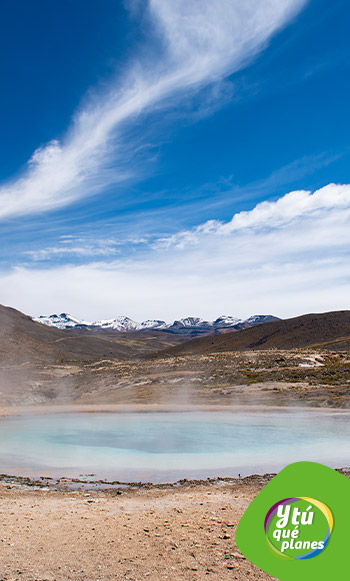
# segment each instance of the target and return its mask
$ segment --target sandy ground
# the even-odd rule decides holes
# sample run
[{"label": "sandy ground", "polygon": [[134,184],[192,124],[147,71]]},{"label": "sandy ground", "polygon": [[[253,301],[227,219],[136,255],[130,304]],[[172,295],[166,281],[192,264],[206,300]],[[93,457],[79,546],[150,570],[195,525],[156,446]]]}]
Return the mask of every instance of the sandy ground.
[{"label": "sandy ground", "polygon": [[68,580],[95,581],[120,580],[139,581],[149,579],[153,581],[168,579],[173,581],[188,580],[265,580],[273,578],[260,571],[242,556],[235,545],[236,526],[245,509],[263,486],[263,481],[248,478],[231,484],[221,483],[167,488],[133,489],[117,493],[109,491],[71,491],[45,490],[15,485],[4,482],[0,483],[0,581],[64,581]]},{"label": "sandy ground", "polygon": [[182,404],[175,405],[171,404],[138,404],[133,403],[129,404],[90,404],[40,405],[12,406],[0,406],[0,417],[27,415],[35,415],[71,413],[122,413],[173,412],[188,412],[192,411],[213,412],[243,412],[260,414],[275,411],[283,412],[292,410],[310,412],[314,411],[318,414],[331,415],[349,415],[349,409],[337,409],[330,407],[315,407],[303,405],[294,406],[266,405],[262,406],[242,404],[221,405],[204,403],[200,405]]}]

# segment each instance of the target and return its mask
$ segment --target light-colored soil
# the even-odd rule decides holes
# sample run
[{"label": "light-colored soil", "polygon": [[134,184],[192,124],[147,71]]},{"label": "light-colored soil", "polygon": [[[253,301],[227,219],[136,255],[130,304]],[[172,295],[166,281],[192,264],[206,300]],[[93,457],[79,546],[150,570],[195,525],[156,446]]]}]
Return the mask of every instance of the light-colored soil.
[{"label": "light-colored soil", "polygon": [[267,580],[273,578],[259,570],[242,557],[235,544],[236,525],[244,511],[262,487],[261,483],[241,481],[236,484],[203,485],[164,489],[133,489],[121,493],[97,491],[92,492],[43,490],[0,483],[0,581],[85,581],[140,580],[202,581],[206,579],[215,581],[234,580]]},{"label": "light-colored soil", "polygon": [[214,405],[219,406],[245,405],[268,406],[288,406],[292,405],[346,409],[350,409],[350,353],[336,353],[302,349],[289,351],[278,350],[217,353],[204,355],[192,355],[170,358],[145,359],[137,361],[120,361],[116,359],[97,359],[89,363],[60,364],[48,365],[31,363],[26,366],[20,365],[5,369],[0,366],[0,406],[67,405],[71,404],[86,405],[156,405],[165,407]]}]

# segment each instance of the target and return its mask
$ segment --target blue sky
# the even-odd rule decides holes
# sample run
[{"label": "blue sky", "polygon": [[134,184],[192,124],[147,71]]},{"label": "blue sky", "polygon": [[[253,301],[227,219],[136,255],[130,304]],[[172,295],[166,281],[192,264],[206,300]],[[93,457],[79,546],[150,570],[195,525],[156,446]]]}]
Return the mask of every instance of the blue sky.
[{"label": "blue sky", "polygon": [[85,319],[111,318],[122,313],[136,319],[155,318],[171,319],[192,314],[212,319],[223,313],[245,317],[258,312],[290,317],[305,312],[348,308],[350,191],[349,166],[349,8],[344,0],[249,0],[243,5],[237,0],[220,0],[213,6],[209,0],[127,1],[37,2],[3,2],[0,9],[0,68],[3,88],[0,94],[0,171],[1,301],[33,315],[64,311]]}]

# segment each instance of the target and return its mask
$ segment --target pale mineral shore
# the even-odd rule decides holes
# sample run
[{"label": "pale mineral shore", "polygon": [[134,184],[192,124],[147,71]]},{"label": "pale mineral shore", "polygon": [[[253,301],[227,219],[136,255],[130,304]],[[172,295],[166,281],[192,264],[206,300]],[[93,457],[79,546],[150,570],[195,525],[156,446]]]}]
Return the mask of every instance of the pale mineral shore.
[{"label": "pale mineral shore", "polygon": [[245,404],[239,405],[235,404],[231,405],[203,404],[199,405],[179,404],[132,404],[75,404],[53,405],[42,404],[38,405],[12,406],[0,406],[0,417],[20,415],[66,413],[120,413],[173,412],[225,412],[229,413],[244,412],[261,414],[273,411],[278,412],[316,412],[319,414],[340,414],[349,415],[350,409],[337,409],[330,407],[317,407],[297,405],[293,404],[285,406],[279,405],[274,406],[270,405],[251,405]]},{"label": "pale mineral shore", "polygon": [[[212,480],[205,482],[183,482],[179,485],[130,486],[124,489],[76,489],[5,476],[0,481],[0,581],[64,581],[72,579],[78,581],[147,580],[156,581],[166,579],[173,581],[192,580],[265,580],[273,578],[256,568],[241,555],[235,544],[236,527],[245,509],[273,475],[256,475],[240,479]],[[24,414],[84,412],[99,413],[103,412],[192,411],[254,411],[289,410],[289,407],[222,406],[206,405],[202,406],[124,405],[81,405],[2,407],[0,413],[3,417]],[[339,414],[341,410],[315,408],[318,413]]]}]

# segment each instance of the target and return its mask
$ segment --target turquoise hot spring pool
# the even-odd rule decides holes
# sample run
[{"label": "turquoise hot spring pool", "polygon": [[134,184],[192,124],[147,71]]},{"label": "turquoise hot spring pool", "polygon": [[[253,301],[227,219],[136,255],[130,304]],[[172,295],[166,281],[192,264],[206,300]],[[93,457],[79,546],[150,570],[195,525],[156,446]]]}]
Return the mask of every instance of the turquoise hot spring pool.
[{"label": "turquoise hot spring pool", "polygon": [[0,473],[21,476],[42,476],[114,480],[125,482],[143,481],[160,482],[172,482],[185,478],[189,479],[215,477],[225,477],[277,471],[290,462],[304,460],[323,462],[333,467],[348,466],[350,457],[350,412],[326,412],[290,410],[286,411],[246,412],[194,412],[90,413],[75,413],[19,416],[0,418]]}]

